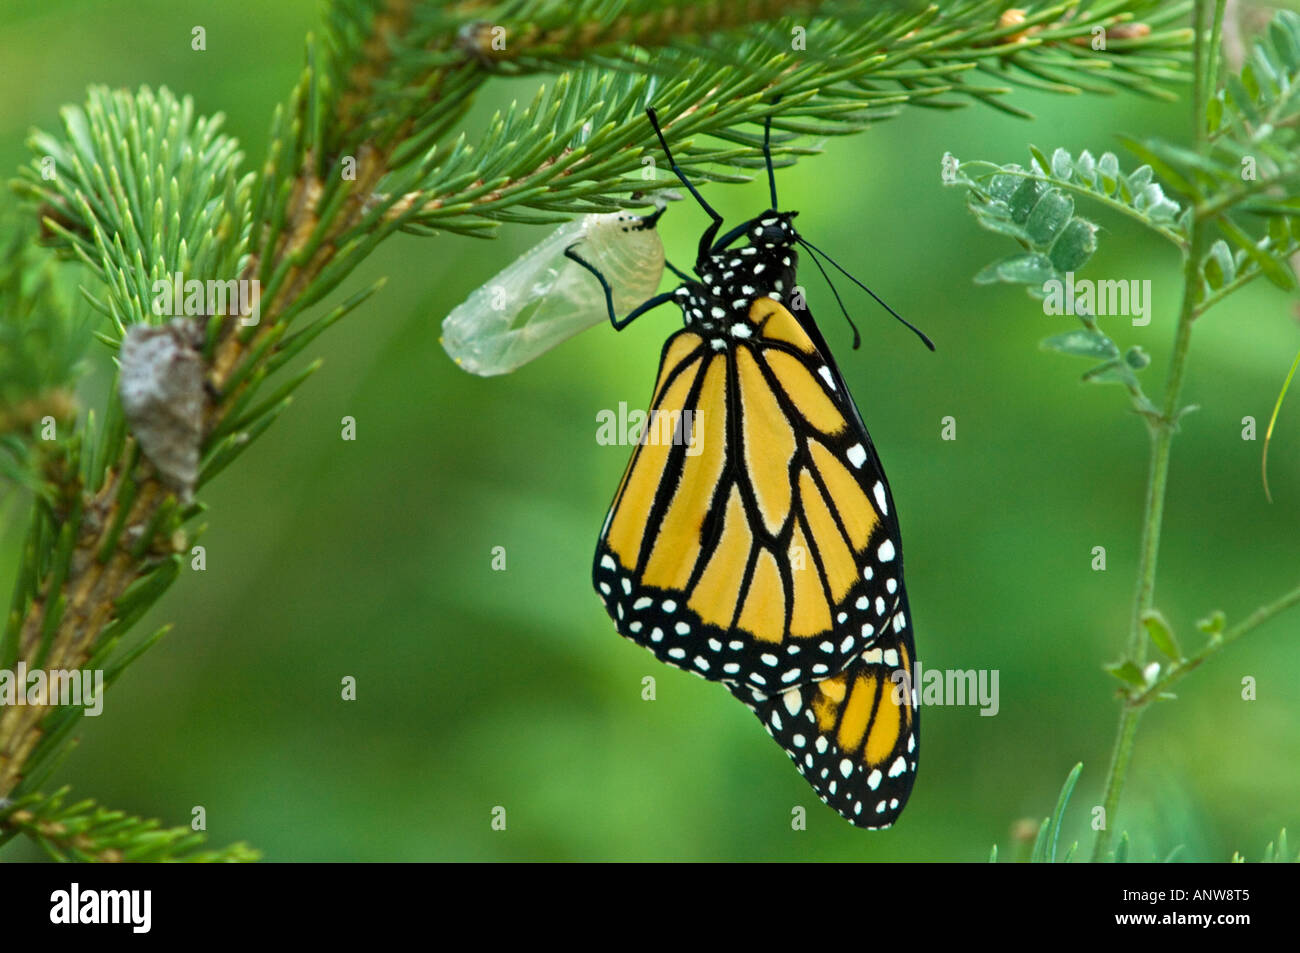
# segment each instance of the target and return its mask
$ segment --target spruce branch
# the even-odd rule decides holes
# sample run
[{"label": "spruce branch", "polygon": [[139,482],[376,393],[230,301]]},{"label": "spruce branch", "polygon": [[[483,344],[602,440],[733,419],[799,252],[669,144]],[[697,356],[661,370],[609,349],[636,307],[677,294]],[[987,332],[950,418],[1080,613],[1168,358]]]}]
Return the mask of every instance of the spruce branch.
[{"label": "spruce branch", "polygon": [[[992,5],[982,2],[908,10],[846,8],[839,18],[810,21],[805,50],[790,52],[790,17],[775,25],[754,15],[739,35],[704,43],[666,37],[675,44],[652,50],[661,16],[677,7],[654,4],[657,14],[607,22],[595,38],[618,36],[628,45],[622,54],[604,53],[598,67],[561,72],[549,94],[542,92],[530,107],[500,115],[478,145],[457,141],[417,190],[403,195],[390,214],[403,216],[416,209],[408,228],[418,232],[439,228],[471,234],[487,233],[497,221],[547,222],[590,211],[606,211],[628,204],[629,182],[653,150],[644,133],[643,106],[652,99],[671,134],[690,138],[676,149],[679,163],[696,181],[744,181],[717,168],[753,169],[759,162],[757,135],[743,127],[769,115],[779,132],[776,158],[792,158],[802,150],[780,143],[797,135],[843,135],[895,114],[905,105],[951,105],[940,98],[953,92],[998,105],[1009,87],[974,87],[962,75],[995,62],[1008,76],[1033,66],[1038,55],[1061,44],[1070,48],[1069,64],[1115,64],[1124,75],[1158,75],[1162,81],[1178,77],[1187,30],[1167,30],[1157,39],[1168,58],[1125,63],[1122,53],[1105,54],[1071,42],[1132,18],[1141,4],[1112,3],[1080,13],[1072,3],[1049,4],[1013,26],[1000,22]],[[588,36],[571,24],[556,25],[557,35],[534,23],[521,27],[483,22],[476,27],[477,57],[494,69],[510,63],[518,73],[573,66],[562,37]],[[482,44],[498,28],[505,39],[501,50]],[[724,141],[732,149],[696,143],[701,136]],[[838,9],[836,4],[808,4],[809,11]],[[1079,88],[1058,81],[1055,91],[1077,93]],[[1148,78],[1143,88],[1158,95],[1164,90]],[[537,129],[556,130],[553,138],[537,138]],[[542,214],[520,213],[520,206]]]},{"label": "spruce branch", "polygon": [[[650,145],[642,110],[653,100],[686,168],[700,181],[745,181],[761,159],[755,124],[772,115],[778,160],[785,164],[813,151],[800,137],[850,133],[910,106],[944,107],[975,101],[1020,112],[1007,98],[1016,85],[1073,93],[1123,87],[1159,96],[1185,72],[1187,31],[1169,24],[1170,4],[1149,0],[1037,3],[1009,22],[998,2],[966,0],[947,6],[624,0],[422,3],[411,0],[340,0],[329,5],[321,36],[308,40],[306,68],[272,121],[267,153],[252,171],[244,171],[238,144],[221,131],[221,117],[198,115],[191,100],[162,89],[131,92],[91,88],[84,106],[64,109],[60,134],[35,133],[30,142],[35,157],[16,185],[51,247],[91,279],[82,296],[106,327],[96,337],[125,363],[127,338],[174,325],[159,314],[158,283],[174,279],[257,283],[255,300],[208,302],[174,328],[174,350],[200,367],[197,491],[238,458],[279,417],[318,363],[280,380],[284,365],[381,287],[378,281],[310,320],[306,313],[335,292],[382,241],[398,231],[489,235],[501,221],[541,221],[628,205],[668,181],[640,177]],[[147,449],[141,418],[113,390],[101,413],[86,413],[22,471],[37,492],[20,570],[0,643],[0,661],[67,670],[102,667],[113,679],[163,634],[134,640],[131,628],[172,584],[199,532],[203,505],[177,488]],[[66,747],[81,712],[50,703],[0,710],[0,797],[27,804]],[[473,144],[455,131],[477,91],[500,73],[560,73],[530,107],[505,113]],[[0,420],[24,421],[55,398],[60,388],[41,385],[0,406]],[[0,817],[0,832],[47,836],[12,812]],[[42,381],[68,380],[75,362],[52,361]],[[1104,51],[1087,41],[1099,31],[1110,38]],[[791,43],[796,27],[807,35],[805,49]],[[493,42],[497,25],[508,39],[500,51]]]},{"label": "spruce branch", "polygon": [[60,290],[53,259],[32,246],[32,229],[5,223],[13,228],[0,251],[0,357],[0,497],[17,485],[39,494],[44,488],[39,471],[61,453],[57,436],[70,434],[77,412],[74,390],[88,344],[89,323],[85,309],[75,307]]},{"label": "spruce branch", "polygon": [[32,794],[0,808],[0,844],[5,839],[3,834],[23,834],[37,844],[52,860],[106,863],[133,862],[246,862],[258,860],[261,854],[242,843],[236,843],[220,849],[202,849],[207,836],[184,827],[164,828],[158,820],[135,817],[119,810],[108,809],[89,799],[67,804],[69,788],[64,787],[50,795]]},{"label": "spruce branch", "polygon": [[[1180,80],[1189,34],[1184,27],[1166,27],[1185,14],[1186,6],[1122,0],[1086,5],[1076,2],[1036,3],[1017,10],[986,0],[964,0],[944,5],[900,2],[867,5],[843,2],[771,2],[763,0],[735,3],[645,0],[617,5],[599,1],[560,6],[541,1],[495,16],[488,14],[462,28],[460,46],[491,68],[516,75],[567,68],[598,56],[602,66],[675,76],[686,56],[724,61],[731,50],[742,61],[751,45],[762,44],[772,52],[799,52],[791,61],[810,60],[832,67],[857,61],[865,71],[905,88],[914,81],[929,82],[975,67],[1005,81],[1041,88],[1041,73],[1061,71],[1045,84],[1058,91],[1078,92],[1077,80],[1098,91],[1088,78],[1104,74],[1118,86],[1167,97],[1157,84]],[[794,30],[807,30],[805,50],[791,45]],[[660,49],[666,57],[647,58],[642,51]],[[618,13],[601,17],[600,11],[612,8]],[[976,99],[990,91],[971,90]]]},{"label": "spruce branch", "polygon": [[[1262,854],[1261,863],[1300,863],[1300,851],[1292,856],[1285,827],[1280,832],[1276,840],[1269,843]],[[1245,858],[1239,853],[1234,853],[1232,863],[1240,863],[1245,862]]]}]

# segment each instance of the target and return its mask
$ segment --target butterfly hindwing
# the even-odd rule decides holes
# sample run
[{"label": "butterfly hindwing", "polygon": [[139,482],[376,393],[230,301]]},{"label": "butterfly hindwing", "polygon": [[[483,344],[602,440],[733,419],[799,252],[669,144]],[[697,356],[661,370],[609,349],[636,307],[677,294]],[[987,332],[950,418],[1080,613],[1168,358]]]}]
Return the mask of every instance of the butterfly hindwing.
[{"label": "butterfly hindwing", "polygon": [[649,416],[602,531],[595,559],[594,582],[621,634],[654,652],[661,660],[715,680],[735,682],[766,693],[823,680],[837,674],[875,644],[902,597],[901,552],[888,486],[861,418],[807,311],[802,321],[771,296],[754,299],[723,336],[684,328],[666,341]]},{"label": "butterfly hindwing", "polygon": [[915,657],[909,609],[904,596],[877,645],[857,655],[844,671],[830,678],[767,695],[745,686],[729,685],[732,693],[752,710],[793,761],[820,798],[856,826],[875,829],[892,825],[906,804],[914,782],[919,754],[919,715],[914,681]]}]

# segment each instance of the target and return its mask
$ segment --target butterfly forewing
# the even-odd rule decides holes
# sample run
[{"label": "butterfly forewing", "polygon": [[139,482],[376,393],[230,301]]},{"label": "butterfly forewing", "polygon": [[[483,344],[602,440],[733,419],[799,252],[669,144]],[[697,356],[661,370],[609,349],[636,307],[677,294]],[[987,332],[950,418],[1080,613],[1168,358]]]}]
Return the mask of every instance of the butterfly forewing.
[{"label": "butterfly forewing", "polygon": [[863,424],[831,359],[785,306],[769,296],[755,299],[724,334],[683,329],[666,342],[648,420],[605,523],[596,552],[594,582],[621,634],[652,650],[661,660],[712,679],[734,682],[765,694],[833,677],[878,642],[902,595],[901,552],[887,484]]}]

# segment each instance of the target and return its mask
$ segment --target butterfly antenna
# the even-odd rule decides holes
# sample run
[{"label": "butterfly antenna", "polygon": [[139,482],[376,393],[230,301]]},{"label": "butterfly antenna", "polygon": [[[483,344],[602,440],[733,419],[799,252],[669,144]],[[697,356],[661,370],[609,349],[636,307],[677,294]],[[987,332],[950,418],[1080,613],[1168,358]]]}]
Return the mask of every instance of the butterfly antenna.
[{"label": "butterfly antenna", "polygon": [[828,284],[845,318],[852,330],[854,335],[852,348],[856,350],[860,348],[860,334],[855,324],[849,314],[838,292],[825,269],[812,251],[809,245],[809,256]]},{"label": "butterfly antenna", "polygon": [[798,241],[812,253],[819,254],[836,269],[865,291],[880,305],[901,323],[915,333],[931,351],[935,351],[935,345],[923,332],[901,316],[869,288],[840,265],[835,260],[801,236]]}]

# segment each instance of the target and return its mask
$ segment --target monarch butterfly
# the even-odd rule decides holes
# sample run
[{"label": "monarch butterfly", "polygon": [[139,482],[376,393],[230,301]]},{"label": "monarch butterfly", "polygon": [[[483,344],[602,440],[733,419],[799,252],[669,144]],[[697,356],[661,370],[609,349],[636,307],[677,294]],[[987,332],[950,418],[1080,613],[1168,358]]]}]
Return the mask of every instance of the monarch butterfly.
[{"label": "monarch butterfly", "polygon": [[606,320],[606,305],[600,291],[565,252],[576,247],[607,276],[613,286],[615,306],[628,309],[657,291],[664,268],[664,248],[655,227],[663,207],[644,217],[627,212],[589,214],[562,225],[469,296],[443,320],[441,343],[451,358],[464,369],[481,377],[509,373],[582,331]]},{"label": "monarch butterfly", "polygon": [[[768,118],[763,142],[772,207],[717,238],[723,221],[677,166],[652,108],[646,112],[675,175],[712,220],[700,238],[694,272],[674,290],[653,296],[619,320],[609,284],[593,264],[585,263],[604,288],[609,319],[618,328],[669,300],[682,307],[685,325],[664,344],[647,427],[627,467],[598,539],[592,580],[620,634],[653,652],[660,660],[722,683],[758,716],[822,799],[857,827],[884,828],[895,822],[910,794],[918,763],[918,710],[912,679],[915,655],[897,519],[890,489],[869,434],[796,282],[797,243],[825,275],[815,250],[791,225],[797,212],[778,211]],[[673,439],[646,440],[656,424]]]}]

